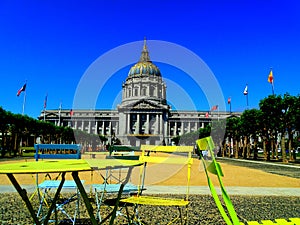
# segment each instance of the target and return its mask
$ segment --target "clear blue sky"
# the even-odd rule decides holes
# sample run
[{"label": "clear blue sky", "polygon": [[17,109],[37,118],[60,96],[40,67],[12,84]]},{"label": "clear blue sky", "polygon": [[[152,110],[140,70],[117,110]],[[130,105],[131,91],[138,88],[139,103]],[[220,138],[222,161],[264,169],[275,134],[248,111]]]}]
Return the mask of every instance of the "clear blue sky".
[{"label": "clear blue sky", "polygon": [[[213,1],[176,1],[172,0],[132,1],[102,0],[88,1],[27,1],[4,0],[0,2],[0,77],[0,106],[14,113],[22,113],[23,93],[17,98],[16,94],[27,79],[25,114],[36,118],[43,109],[44,99],[48,92],[47,109],[57,109],[61,101],[64,109],[72,108],[75,90],[82,76],[92,63],[103,54],[119,46],[144,39],[165,41],[177,44],[186,48],[198,55],[207,65],[215,76],[222,90],[226,102],[229,95],[232,100],[232,111],[243,111],[246,106],[246,99],[243,93],[246,83],[249,89],[249,108],[257,108],[260,100],[272,93],[271,85],[266,81],[271,67],[273,68],[275,94],[289,93],[293,95],[299,95],[300,73],[300,1],[243,0]],[[203,99],[201,92],[192,93],[193,81],[185,78],[179,69],[161,63],[157,63],[164,77],[178,84],[185,92],[189,93],[198,110],[209,110],[210,106]],[[124,80],[131,65],[129,65],[118,72],[102,90],[97,103],[98,109],[108,109],[115,106]],[[172,97],[172,103],[178,109],[185,109],[187,103],[184,99]],[[174,97],[174,90],[169,87],[167,94]],[[154,53],[149,46],[150,56]]]}]

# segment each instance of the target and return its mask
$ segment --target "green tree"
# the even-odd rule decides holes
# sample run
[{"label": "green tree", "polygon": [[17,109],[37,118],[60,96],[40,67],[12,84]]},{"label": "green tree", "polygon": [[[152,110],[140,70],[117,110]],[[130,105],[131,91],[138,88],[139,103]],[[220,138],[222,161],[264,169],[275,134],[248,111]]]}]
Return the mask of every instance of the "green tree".
[{"label": "green tree", "polygon": [[[299,116],[299,108],[298,101],[297,97],[293,96],[292,96],[287,93],[288,94],[284,94],[282,104],[282,122],[281,124],[282,136],[283,142],[282,140],[282,147],[285,147],[281,149],[283,154],[286,152],[283,150],[288,146],[289,160],[293,161],[294,157],[291,151],[294,148],[293,141],[294,132],[298,122]],[[285,135],[283,134],[287,134],[288,139],[287,142],[287,146],[285,144]],[[283,160],[286,161],[287,159]]]},{"label": "green tree", "polygon": [[241,121],[240,119],[241,125],[241,130],[243,134],[244,140],[243,153],[243,157],[246,158],[250,158],[251,151],[250,140],[252,139],[254,144],[252,147],[254,151],[254,158],[257,158],[257,147],[258,137],[260,133],[260,129],[261,111],[257,109],[251,109],[249,110],[245,110],[241,116]]},{"label": "green tree", "polygon": [[9,123],[9,122],[11,119],[11,113],[9,113],[6,111],[1,107],[0,108],[0,131],[2,136],[1,139],[1,157],[4,157],[9,147],[8,144],[9,143],[8,141]]},{"label": "green tree", "polygon": [[211,128],[210,137],[211,135],[213,139],[216,144],[216,148],[215,151],[219,153],[217,154],[224,154],[225,144],[225,139],[226,123],[226,119],[222,119],[220,118],[216,120],[214,120],[212,121],[210,126]]},{"label": "green tree", "polygon": [[[261,135],[263,139],[264,159],[266,160],[270,160],[270,153],[274,154],[274,150],[277,157],[277,146],[275,142],[277,141],[276,136],[277,138],[277,134],[281,131],[280,126],[282,119],[282,97],[279,95],[271,95],[266,98],[262,99],[259,104],[260,109],[262,113],[261,120]],[[285,152],[284,154],[283,152],[283,158],[284,156]]]},{"label": "green tree", "polygon": [[[240,134],[241,121],[240,117],[232,116],[227,118],[226,127],[226,137],[228,140],[229,144],[228,151],[229,151],[228,155],[232,154],[231,153],[231,148],[234,148],[232,149],[234,157],[237,158],[239,157],[239,144],[241,133]],[[226,155],[223,152],[222,156]],[[231,146],[231,143],[233,143],[233,146]]]}]

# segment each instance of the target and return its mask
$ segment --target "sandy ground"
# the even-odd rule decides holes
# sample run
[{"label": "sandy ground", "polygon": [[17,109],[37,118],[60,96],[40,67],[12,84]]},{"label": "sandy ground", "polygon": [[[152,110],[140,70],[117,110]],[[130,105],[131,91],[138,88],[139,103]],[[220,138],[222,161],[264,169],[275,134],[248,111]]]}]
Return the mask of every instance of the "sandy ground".
[{"label": "sandy ground", "polygon": [[[224,173],[223,182],[225,186],[254,187],[295,187],[300,188],[300,181],[299,179],[267,173],[259,170],[236,166],[230,165],[225,163],[221,163],[221,167]],[[187,184],[187,167],[166,165],[159,165],[148,165],[147,168],[145,185],[164,185],[169,186],[173,185],[180,186]],[[207,181],[201,161],[195,158],[191,170],[191,175],[190,186],[207,186]],[[81,179],[85,180],[85,184],[98,183],[102,183],[103,181],[101,175],[105,175],[105,171],[94,171],[93,173],[89,172],[82,172],[79,174]],[[21,175],[15,175],[16,179],[22,184],[35,184],[37,176],[28,174],[23,174]],[[135,168],[132,173],[130,181],[136,184],[138,183],[140,172],[140,168]],[[11,184],[5,174],[0,174],[0,185],[7,185]],[[116,170],[113,175],[116,177],[124,177],[126,174],[126,169],[121,170]],[[216,176],[212,175],[212,178],[215,185],[218,184]],[[41,181],[45,178],[45,174],[40,174],[38,179]],[[1,161],[0,163],[13,163],[17,161]],[[67,174],[66,179],[72,179],[71,174]],[[54,173],[51,176],[53,180],[58,174]],[[90,157],[88,156],[83,156],[83,158]]]}]

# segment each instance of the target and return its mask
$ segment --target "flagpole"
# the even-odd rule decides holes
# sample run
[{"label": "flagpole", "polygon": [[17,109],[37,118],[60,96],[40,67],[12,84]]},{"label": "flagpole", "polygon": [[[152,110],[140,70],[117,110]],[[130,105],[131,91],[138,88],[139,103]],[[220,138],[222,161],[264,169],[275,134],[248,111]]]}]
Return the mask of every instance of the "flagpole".
[{"label": "flagpole", "polygon": [[271,83],[272,89],[272,95],[274,95],[274,81],[272,68],[271,66],[270,70],[271,72],[269,73],[272,73],[272,79]]},{"label": "flagpole", "polygon": [[44,102],[44,114],[43,112],[44,116],[43,114],[44,118],[44,122],[45,122],[45,118],[46,120],[45,115],[46,107]]},{"label": "flagpole", "polygon": [[231,114],[231,97],[229,97],[227,101],[228,105],[229,103],[230,109],[230,116]]},{"label": "flagpole", "polygon": [[[22,110],[22,114],[23,116],[25,111],[26,97],[26,89],[25,87],[24,94],[23,103]],[[26,81],[26,83],[27,83],[27,82]]]},{"label": "flagpole", "polygon": [[248,84],[246,84],[246,86],[244,90],[244,95],[246,95],[246,106],[248,110]]},{"label": "flagpole", "polygon": [[46,111],[45,103],[44,106],[44,123],[46,119],[45,115]]},{"label": "flagpole", "polygon": [[[27,89],[25,86],[23,101],[22,112],[22,116],[24,116],[25,109],[26,99],[26,89]],[[22,139],[22,135],[21,134],[20,144],[21,148],[23,146],[22,141],[23,143]],[[27,81],[26,79],[25,85],[27,86]],[[24,85],[23,86],[24,88]]]},{"label": "flagpole", "polygon": [[272,68],[271,66],[270,71],[268,78],[268,82],[271,84],[272,90],[272,95],[276,94],[274,92],[274,81]]},{"label": "flagpole", "polygon": [[60,123],[61,119],[61,114],[62,104],[60,101],[59,112],[59,117],[58,126],[60,126],[60,125],[61,121]]},{"label": "flagpole", "polygon": [[46,117],[45,116],[47,104],[48,93],[47,92],[44,100],[44,121],[46,121]]}]

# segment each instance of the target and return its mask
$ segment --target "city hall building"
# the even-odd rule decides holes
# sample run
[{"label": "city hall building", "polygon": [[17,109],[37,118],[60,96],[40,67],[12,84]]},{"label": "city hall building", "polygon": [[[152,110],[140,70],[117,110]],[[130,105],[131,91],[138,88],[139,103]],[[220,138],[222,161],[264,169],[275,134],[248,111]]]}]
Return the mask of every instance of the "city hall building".
[{"label": "city hall building", "polygon": [[172,110],[167,103],[166,84],[163,79],[161,72],[157,66],[151,62],[147,47],[145,40],[139,61],[129,69],[127,79],[119,84],[122,85],[122,102],[118,105],[116,109],[108,110],[100,110],[102,109],[90,110],[79,109],[49,110],[42,111],[39,119],[52,122],[59,126],[67,126],[84,131],[88,133],[99,134],[106,136],[110,143],[112,138],[118,138],[123,145],[139,146],[141,144],[165,144],[170,145],[172,137],[195,131],[206,126],[213,120],[227,117],[231,114],[228,112],[218,112],[216,111],[210,112],[209,117],[207,111]]}]

